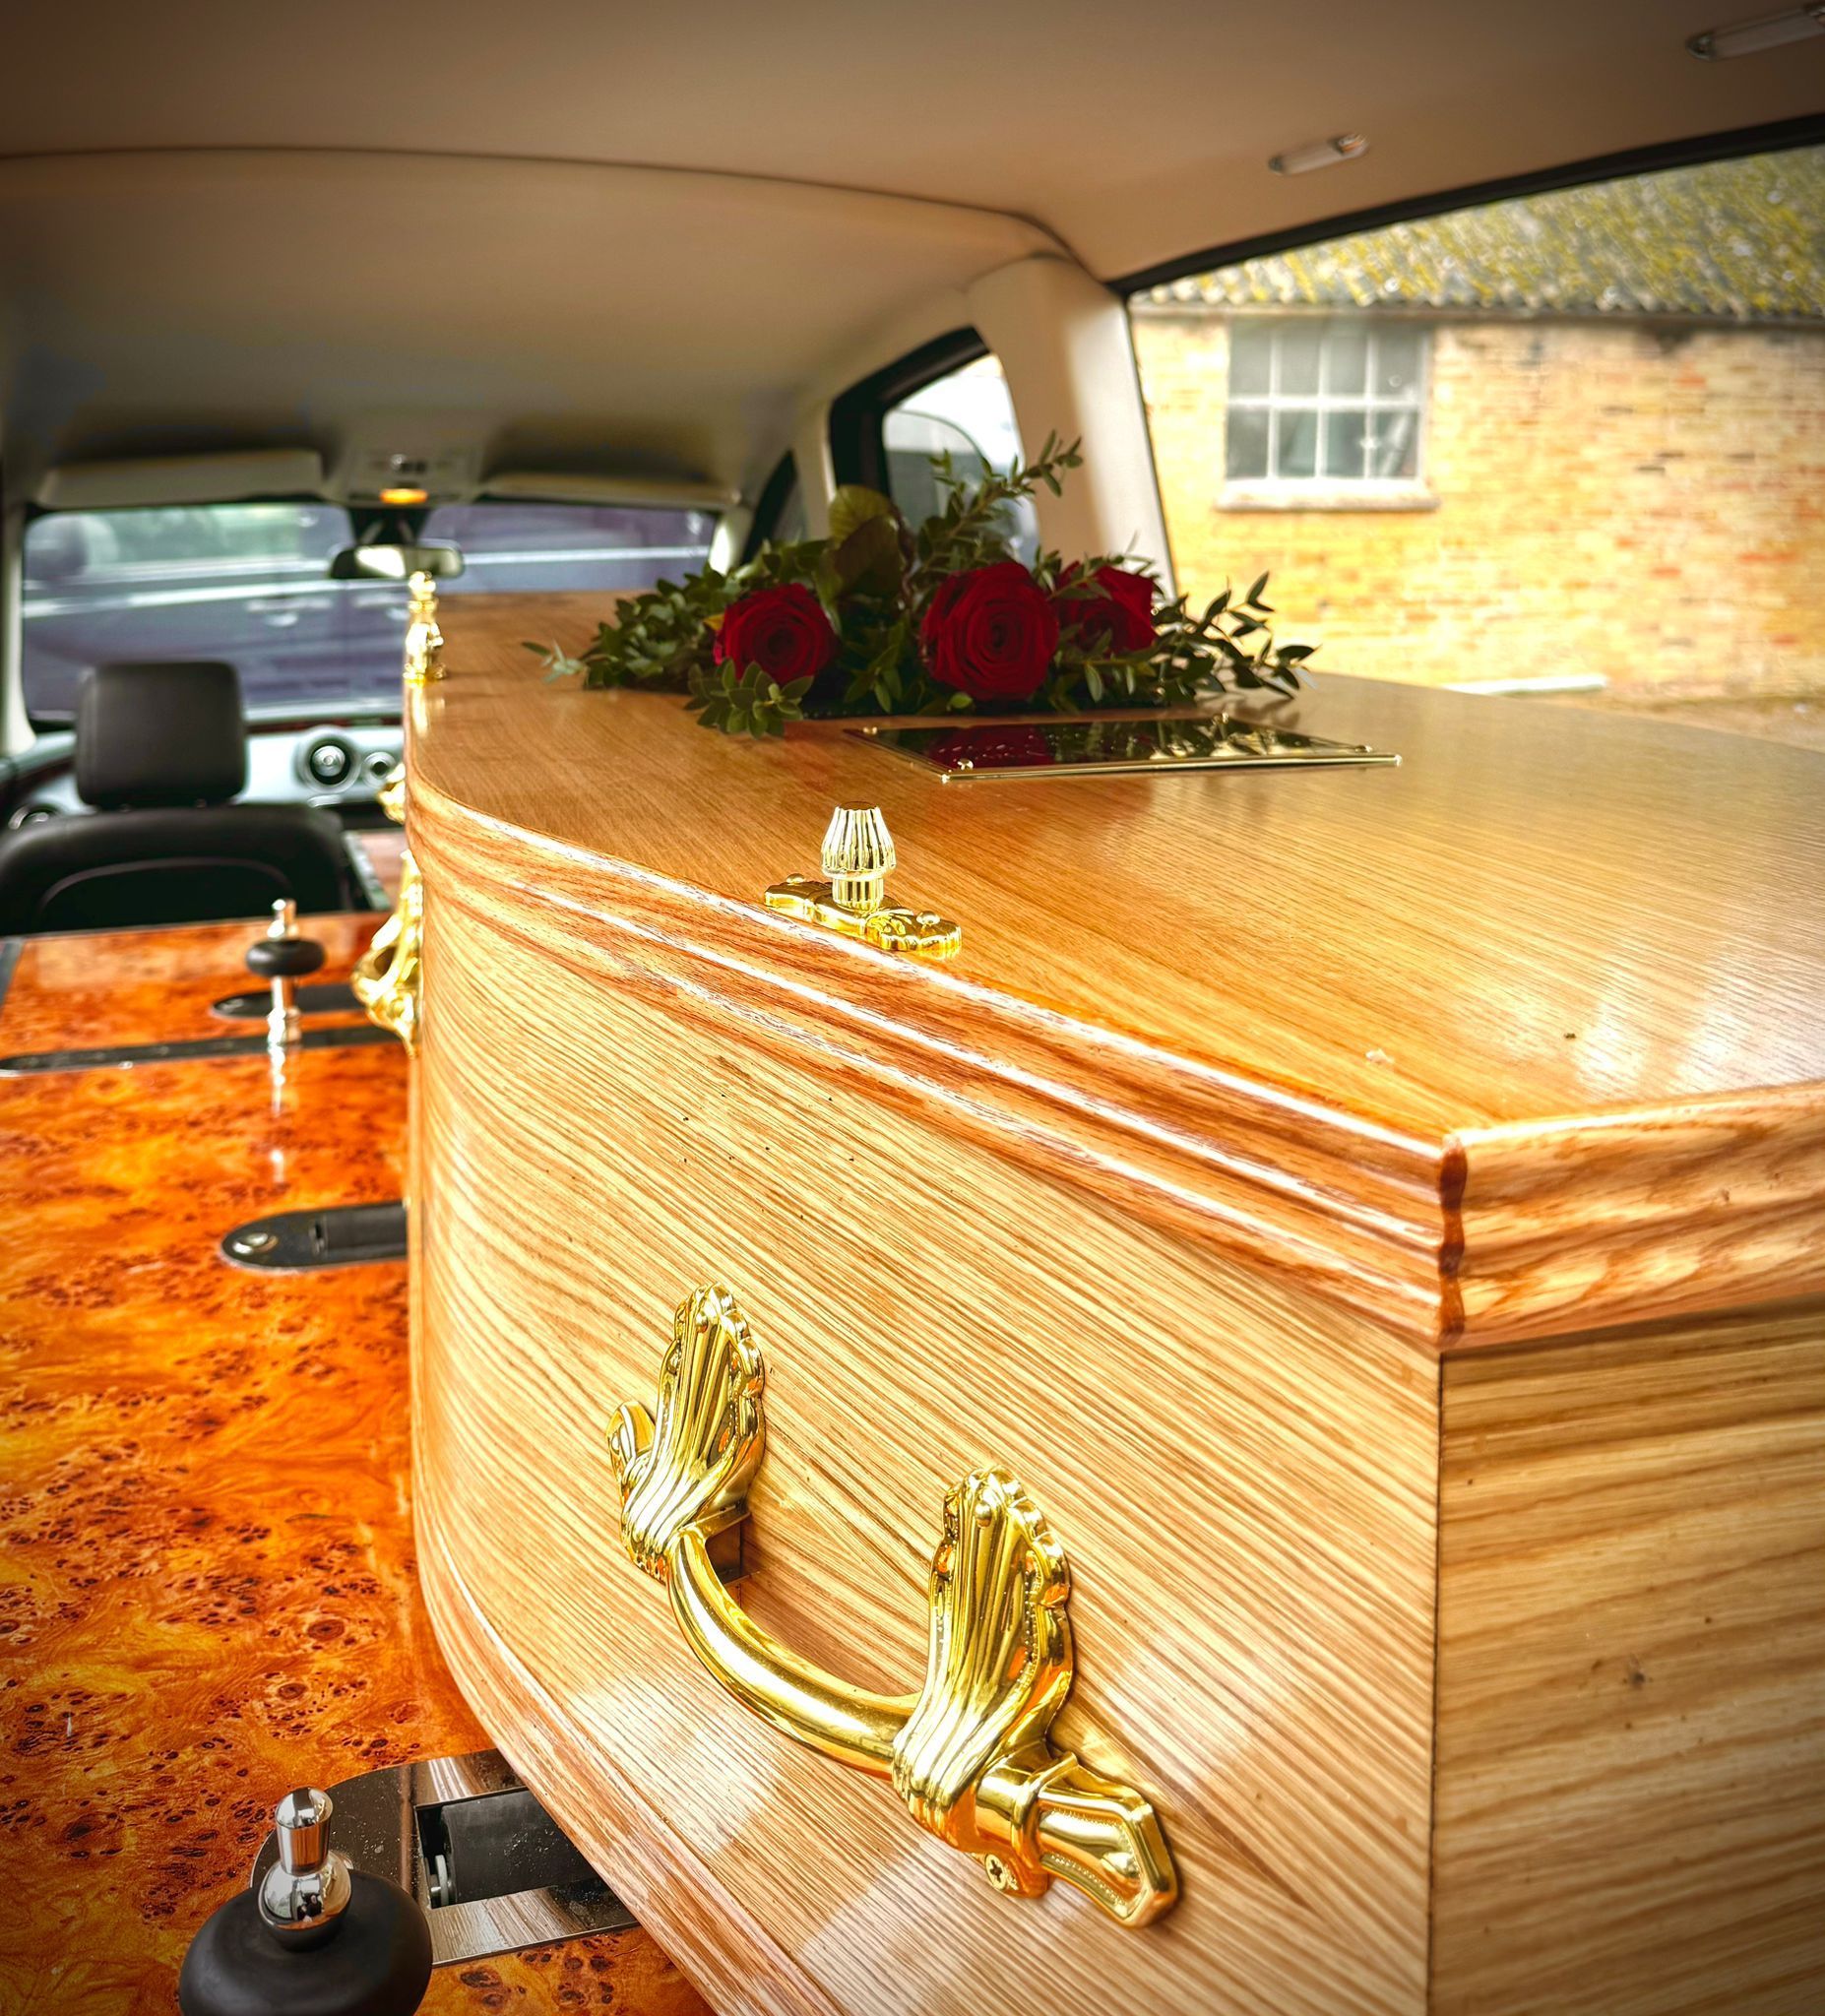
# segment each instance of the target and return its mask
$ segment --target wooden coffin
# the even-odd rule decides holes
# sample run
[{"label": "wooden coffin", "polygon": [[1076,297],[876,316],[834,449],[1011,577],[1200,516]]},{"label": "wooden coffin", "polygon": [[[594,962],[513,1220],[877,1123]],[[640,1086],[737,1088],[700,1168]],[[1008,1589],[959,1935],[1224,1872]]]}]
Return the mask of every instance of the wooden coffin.
[{"label": "wooden coffin", "polygon": [[[420,1571],[444,1653],[490,1733],[720,2011],[1453,2012],[1801,2010],[1825,1993],[1825,759],[1795,749],[1553,709],[1323,678],[1277,720],[1401,752],[1400,769],[944,784],[831,724],[758,745],[702,732],[671,698],[548,685],[518,645],[536,617],[465,602],[447,620],[449,677],[412,698],[408,831],[424,894],[414,1134],[415,1464]],[[629,1558],[610,1428],[624,1403],[654,1406],[679,1301],[711,1282],[734,1292],[765,1364],[763,1460],[733,1386],[712,1392],[726,1519],[715,1545],[758,1661],[789,1647],[809,1699],[838,1674],[894,1729],[925,1679],[934,1553],[954,1594],[980,1506],[946,1494],[987,1465],[1017,1480],[1070,1565],[1020,1658],[1054,1664],[1068,1615],[1076,1683],[1015,1775],[1072,1756],[1155,1823],[1177,1901],[1133,1924],[1065,1880],[1035,1896],[995,1888],[987,1779],[935,1818],[886,1776],[806,1747],[744,1707],[685,1640],[722,1630],[699,1553]],[[880,805],[898,846],[897,895],[962,923],[961,958],[928,967],[764,909],[767,885],[809,872],[836,803]],[[686,1335],[661,1442],[702,1399]],[[1051,1873],[1070,1860],[1073,1815],[1050,1808]],[[638,1416],[619,1418],[623,1467],[645,1461]]]}]

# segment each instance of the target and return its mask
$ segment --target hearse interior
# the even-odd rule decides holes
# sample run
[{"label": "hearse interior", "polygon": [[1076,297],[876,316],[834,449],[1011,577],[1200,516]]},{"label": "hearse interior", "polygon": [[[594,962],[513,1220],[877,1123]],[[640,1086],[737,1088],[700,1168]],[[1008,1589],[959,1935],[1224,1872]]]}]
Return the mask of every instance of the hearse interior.
[{"label": "hearse interior", "polygon": [[1825,1990],[1825,7],[1675,0],[879,7],[225,5],[16,9],[0,28],[0,2002],[4,2016],[1808,2016]]}]

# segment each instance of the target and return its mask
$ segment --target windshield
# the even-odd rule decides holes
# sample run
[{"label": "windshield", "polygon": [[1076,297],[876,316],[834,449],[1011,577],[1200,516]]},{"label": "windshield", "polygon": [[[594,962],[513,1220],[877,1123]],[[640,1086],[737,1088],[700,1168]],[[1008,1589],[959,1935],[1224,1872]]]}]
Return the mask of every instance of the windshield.
[{"label": "windshield", "polygon": [[[39,728],[71,723],[82,675],[96,662],[223,659],[237,666],[249,719],[295,717],[325,710],[398,716],[407,598],[403,585],[366,580],[332,581],[329,562],[355,538],[347,508],[314,501],[212,504],[42,515],[31,522],[25,538],[22,671],[28,718]],[[425,518],[422,536],[460,546],[466,572],[440,586],[440,593],[639,590],[705,562],[716,521],[703,511],[546,503],[484,502],[434,507]]]}]

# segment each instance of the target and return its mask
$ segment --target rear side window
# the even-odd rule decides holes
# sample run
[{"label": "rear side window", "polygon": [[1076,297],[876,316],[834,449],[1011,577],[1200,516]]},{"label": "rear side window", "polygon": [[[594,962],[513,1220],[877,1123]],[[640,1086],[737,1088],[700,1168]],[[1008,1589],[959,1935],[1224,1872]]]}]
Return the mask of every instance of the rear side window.
[{"label": "rear side window", "polygon": [[[910,394],[885,412],[882,427],[888,490],[905,517],[914,525],[942,509],[945,497],[933,466],[933,458],[948,453],[956,475],[973,484],[992,470],[1004,472],[1024,462],[1022,442],[1006,378],[998,359],[991,355],[978,358]],[[1038,550],[1038,521],[1030,500],[1023,500],[1009,512],[1011,542],[1018,555],[1030,565]]]},{"label": "rear side window", "polygon": [[465,556],[465,572],[445,585],[450,593],[555,592],[578,590],[640,591],[705,565],[717,520],[706,512],[661,508],[507,501],[433,506],[423,528],[427,539],[456,543]]},{"label": "rear side window", "polygon": [[1825,383],[1825,147],[1667,169],[1483,205],[1237,263],[1149,288],[1131,300],[1132,326],[1177,578],[1195,603],[1268,571],[1278,629],[1320,645],[1316,669],[1640,711],[1825,745],[1825,515],[1819,508]]}]

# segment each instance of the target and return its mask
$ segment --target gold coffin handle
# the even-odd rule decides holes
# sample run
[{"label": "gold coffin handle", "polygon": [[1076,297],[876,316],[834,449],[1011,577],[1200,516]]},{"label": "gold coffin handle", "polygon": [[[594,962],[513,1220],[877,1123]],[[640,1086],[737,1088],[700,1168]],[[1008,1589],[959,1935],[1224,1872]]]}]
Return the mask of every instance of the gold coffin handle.
[{"label": "gold coffin handle", "polygon": [[667,1586],[674,1613],[695,1657],[735,1699],[787,1735],[849,1765],[888,1780],[921,1826],[977,1858],[997,1889],[1037,1897],[1061,1877],[1127,1926],[1157,1920],[1177,1900],[1177,1876],[1156,1812],[1140,1792],[1103,1778],[1050,1744],[1047,1733],[1073,1683],[1068,1563],[1038,1509],[1015,1480],[993,1467],[972,1473],[946,1495],[943,1537],[931,1565],[928,1657],[923,1688],[907,1696],[874,1695],[816,1668],[765,1633],[728,1595],[711,1558],[709,1541],[747,1517],[746,1491],[764,1456],[764,1362],[732,1293],[710,1285],[680,1303],[659,1384],[657,1418],[638,1404],[620,1408],[608,1435],[622,1499],[622,1540],[635,1564]]},{"label": "gold coffin handle", "polygon": [[[409,847],[402,850],[400,889],[393,914],[381,925],[350,975],[350,987],[370,1021],[398,1036],[409,1053],[416,1048],[420,1019],[420,965],[422,930],[422,885]],[[383,810],[395,823],[405,824],[405,773],[403,763],[390,773],[378,796]]]}]

